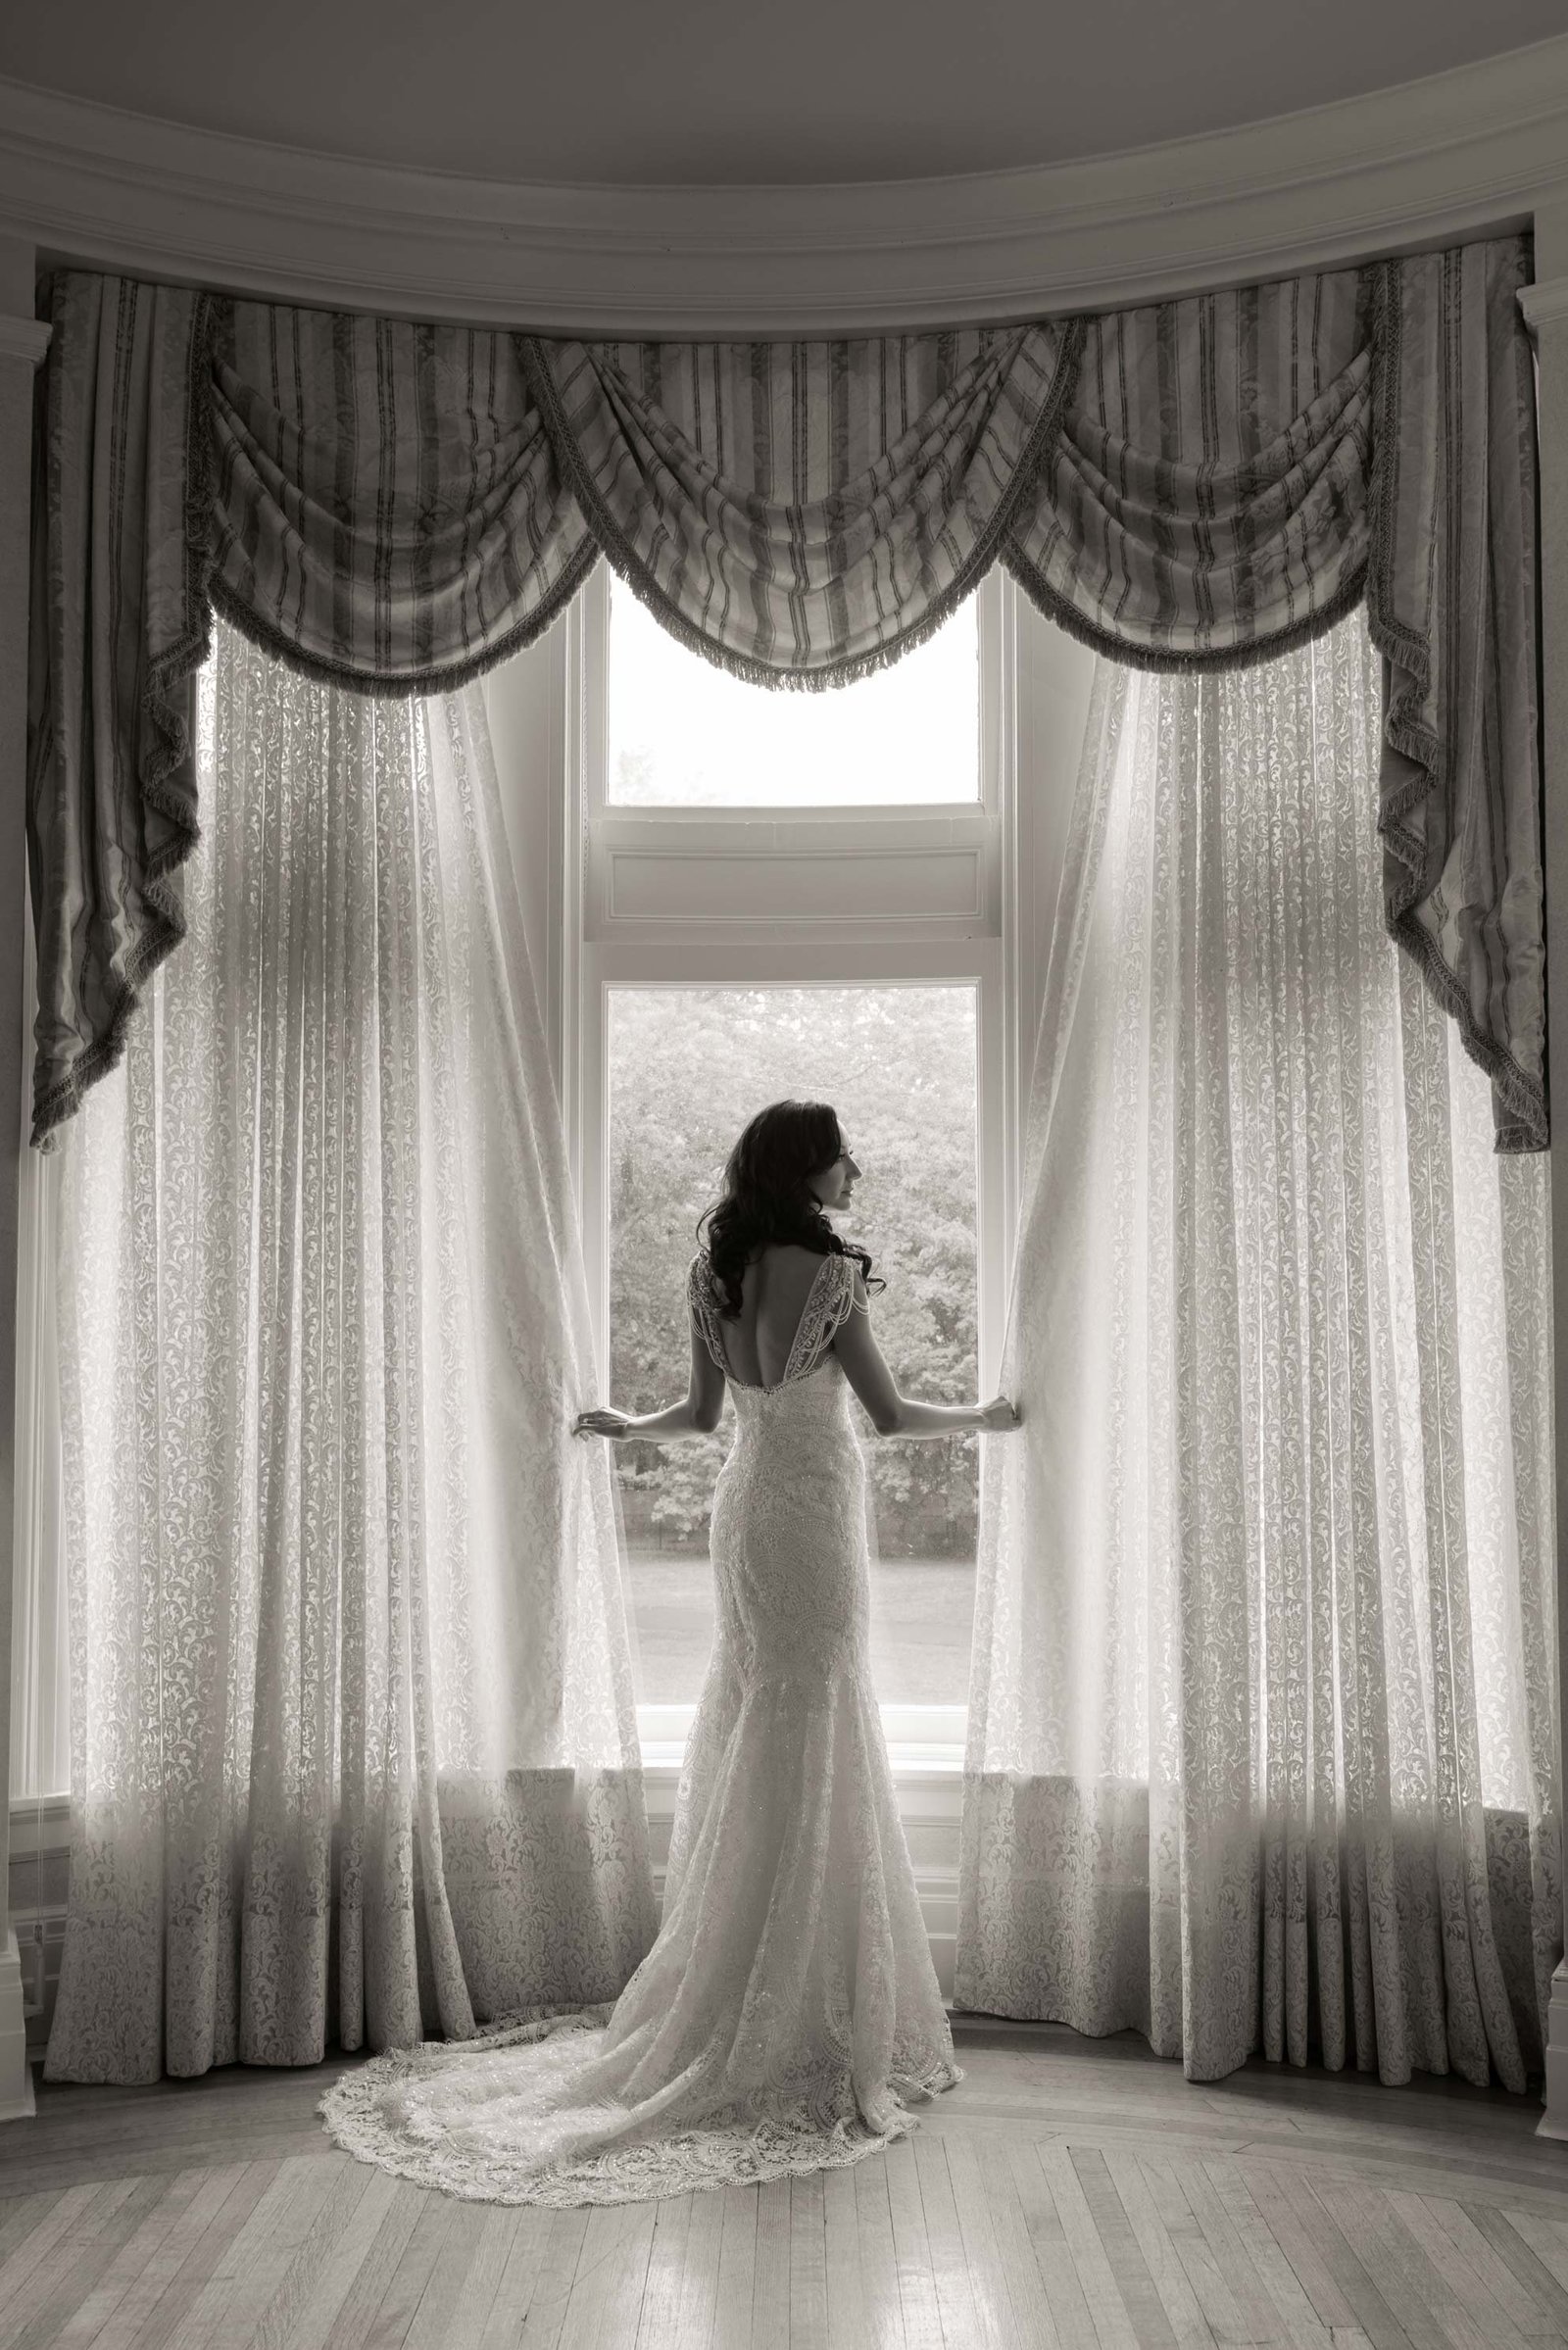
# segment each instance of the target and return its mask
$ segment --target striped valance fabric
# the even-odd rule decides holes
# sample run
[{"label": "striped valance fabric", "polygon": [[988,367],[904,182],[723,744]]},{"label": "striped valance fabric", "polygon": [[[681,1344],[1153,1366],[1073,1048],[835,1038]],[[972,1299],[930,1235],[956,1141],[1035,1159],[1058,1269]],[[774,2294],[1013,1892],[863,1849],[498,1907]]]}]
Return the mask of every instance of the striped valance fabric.
[{"label": "striped valance fabric", "polygon": [[1072,381],[1080,329],[1066,321],[998,333],[979,331],[863,341],[698,345],[528,343],[529,369],[574,492],[595,538],[669,630],[742,676],[765,684],[828,685],[858,678],[938,626],[994,560],[1012,515],[1031,499]]},{"label": "striped valance fabric", "polygon": [[1373,318],[1380,273],[1346,270],[1110,314],[1089,320],[1072,401],[1048,455],[1044,478],[1010,535],[1005,558],[1021,587],[1069,630],[1144,666],[1209,657],[1219,662],[1289,645],[1359,593],[1367,559],[1372,433]]},{"label": "striped valance fabric", "polygon": [[178,866],[197,835],[191,702],[212,605],[288,661],[368,691],[437,691],[541,634],[602,550],[667,627],[707,657],[760,684],[830,687],[884,663],[936,627],[995,560],[1056,621],[1134,664],[1256,661],[1328,625],[1362,595],[1387,669],[1387,746],[1381,787],[1387,914],[1494,1079],[1499,1148],[1545,1144],[1533,414],[1528,345],[1513,297],[1528,275],[1529,244],[1511,239],[1094,317],[891,338],[704,344],[560,341],[247,303],[74,271],[55,278],[37,503],[28,837],[40,961],[34,1141],[43,1142],[116,1054],[140,984],[182,933]]},{"label": "striped valance fabric", "polygon": [[522,373],[516,336],[251,303],[214,305],[210,384],[212,594],[248,632],[315,675],[396,692],[454,685],[536,637],[569,599],[599,552],[559,469]]}]

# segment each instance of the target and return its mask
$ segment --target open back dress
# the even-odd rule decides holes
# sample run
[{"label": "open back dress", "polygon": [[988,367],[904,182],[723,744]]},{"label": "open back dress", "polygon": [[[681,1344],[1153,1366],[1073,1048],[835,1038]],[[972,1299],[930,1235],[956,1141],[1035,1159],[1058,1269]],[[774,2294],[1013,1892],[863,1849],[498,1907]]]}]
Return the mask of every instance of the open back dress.
[{"label": "open back dress", "polygon": [[321,2102],[331,2134],[356,2155],[463,2197],[561,2205],[632,2200],[852,2163],[908,2130],[907,2108],[959,2080],[898,1810],[869,1665],[866,1468],[834,1338],[854,1307],[854,1259],[828,1252],[815,1274],[781,1380],[769,1387],[738,1380],[726,1360],[705,1254],[689,1266],[688,1301],[735,1404],[735,1438],[714,1486],[710,1542],[717,1606],[713,1648],[683,1761],[658,1937],[612,2007],[528,2022],[473,2039],[390,2052],[344,2076]]}]

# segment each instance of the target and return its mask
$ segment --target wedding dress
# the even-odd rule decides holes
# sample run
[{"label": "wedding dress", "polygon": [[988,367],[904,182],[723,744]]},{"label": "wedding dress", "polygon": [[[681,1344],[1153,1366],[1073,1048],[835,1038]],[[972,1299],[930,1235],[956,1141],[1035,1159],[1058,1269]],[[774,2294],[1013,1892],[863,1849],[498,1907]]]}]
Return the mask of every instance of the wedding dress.
[{"label": "wedding dress", "polygon": [[853,1307],[854,1260],[830,1252],[816,1271],[781,1381],[769,1388],[737,1380],[726,1363],[701,1253],[688,1271],[688,1298],[735,1401],[736,1437],[714,1486],[710,1541],[717,1603],[714,1645],[682,1765],[659,1936],[612,2007],[541,2017],[468,2040],[389,2052],[345,2075],[320,2102],[332,2137],[358,2156],[461,2197],[561,2205],[625,2201],[853,2163],[907,2131],[906,2105],[960,2081],[898,1812],[869,1667],[865,1465],[833,1338]]}]

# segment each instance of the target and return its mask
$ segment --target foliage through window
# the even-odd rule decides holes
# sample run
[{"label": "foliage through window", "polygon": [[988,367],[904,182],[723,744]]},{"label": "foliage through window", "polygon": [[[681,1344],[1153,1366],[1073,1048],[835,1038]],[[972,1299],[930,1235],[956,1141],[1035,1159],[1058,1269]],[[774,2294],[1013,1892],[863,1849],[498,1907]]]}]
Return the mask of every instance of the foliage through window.
[{"label": "foliage through window", "polygon": [[[614,987],[609,992],[611,1393],[632,1412],[663,1405],[684,1388],[690,1349],[683,1285],[701,1212],[718,1197],[724,1158],[745,1121],[766,1102],[786,1096],[831,1102],[862,1170],[853,1211],[836,1228],[868,1248],[888,1287],[872,1294],[878,1341],[905,1392],[939,1401],[976,1394],[976,1001],[972,984],[794,987]],[[876,1547],[873,1575],[873,1666],[883,1703],[962,1704],[967,1689],[975,1535],[977,1445],[973,1436],[904,1443],[878,1439],[855,1398],[850,1403],[872,1468]],[[631,1573],[641,1703],[680,1702],[696,1697],[712,1637],[712,1601],[707,1549],[710,1495],[734,1426],[729,1404],[717,1436],[664,1445],[626,1444],[616,1449]]]}]

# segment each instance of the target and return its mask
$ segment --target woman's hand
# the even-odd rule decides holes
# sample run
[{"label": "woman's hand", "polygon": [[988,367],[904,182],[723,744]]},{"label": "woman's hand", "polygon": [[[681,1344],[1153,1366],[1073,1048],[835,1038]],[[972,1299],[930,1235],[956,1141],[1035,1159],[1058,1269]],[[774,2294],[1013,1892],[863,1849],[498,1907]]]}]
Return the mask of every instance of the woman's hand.
[{"label": "woman's hand", "polygon": [[613,1441],[625,1438],[629,1428],[628,1415],[610,1407],[595,1407],[579,1414],[572,1428],[572,1436],[601,1435]]},{"label": "woman's hand", "polygon": [[1016,1429],[1021,1423],[1021,1416],[1012,1402],[1004,1395],[1001,1395],[980,1407],[981,1427],[988,1433],[1006,1433]]}]

